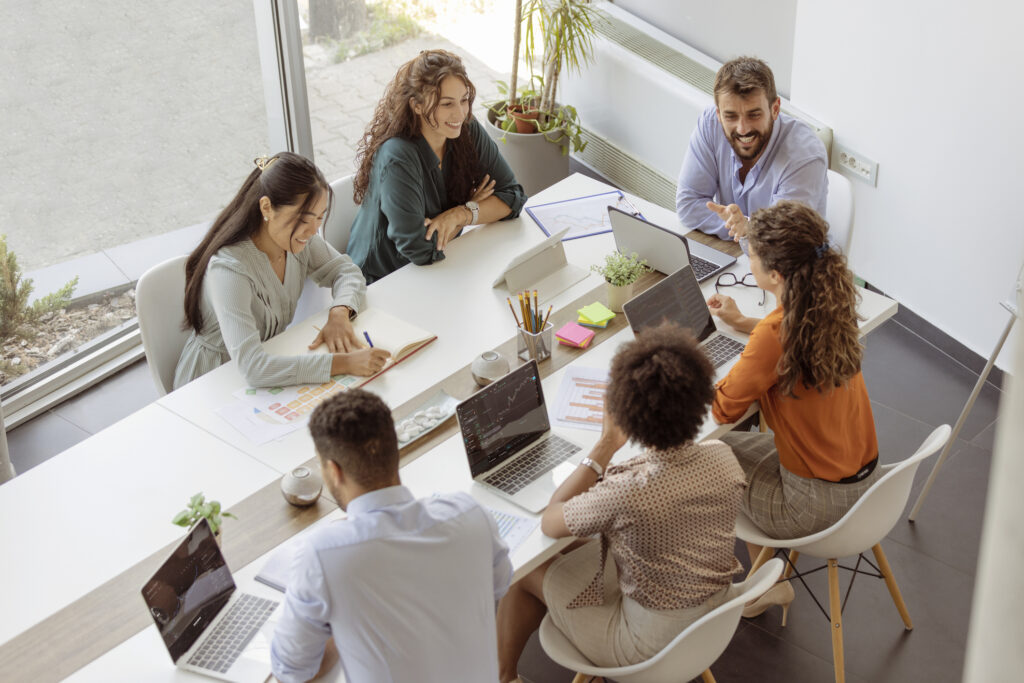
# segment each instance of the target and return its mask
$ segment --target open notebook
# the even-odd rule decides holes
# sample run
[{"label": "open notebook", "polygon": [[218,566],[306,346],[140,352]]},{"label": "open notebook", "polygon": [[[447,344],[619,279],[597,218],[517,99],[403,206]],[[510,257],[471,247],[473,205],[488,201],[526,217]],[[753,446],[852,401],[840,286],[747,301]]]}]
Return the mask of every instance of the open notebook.
[{"label": "open notebook", "polygon": [[320,385],[311,384],[282,387],[256,388],[248,387],[235,391],[234,396],[255,408],[268,419],[280,424],[296,423],[307,416],[321,402],[330,395],[350,388],[361,387],[407,359],[438,337],[385,312],[371,309],[360,313],[353,322],[353,327],[361,339],[366,331],[375,347],[390,351],[392,356],[382,370],[371,376],[336,375]]}]

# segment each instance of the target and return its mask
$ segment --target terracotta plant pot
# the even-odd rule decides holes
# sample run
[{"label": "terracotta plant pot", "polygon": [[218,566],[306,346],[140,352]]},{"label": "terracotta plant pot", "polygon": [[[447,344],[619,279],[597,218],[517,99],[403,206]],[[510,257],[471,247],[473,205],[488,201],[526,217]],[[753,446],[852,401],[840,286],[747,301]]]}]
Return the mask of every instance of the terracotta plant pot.
[{"label": "terracotta plant pot", "polygon": [[539,113],[539,109],[524,110],[523,105],[514,105],[509,108],[509,112],[515,121],[516,132],[520,134],[530,134],[537,133],[539,129],[537,121]]}]

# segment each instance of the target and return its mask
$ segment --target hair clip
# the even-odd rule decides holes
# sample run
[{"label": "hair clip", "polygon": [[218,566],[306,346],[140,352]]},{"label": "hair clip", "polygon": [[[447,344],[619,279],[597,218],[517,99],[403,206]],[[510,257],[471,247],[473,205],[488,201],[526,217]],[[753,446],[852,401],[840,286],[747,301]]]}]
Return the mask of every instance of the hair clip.
[{"label": "hair clip", "polygon": [[264,154],[254,159],[254,163],[261,171],[265,171],[272,163],[278,159],[278,156],[270,157]]},{"label": "hair clip", "polygon": [[829,251],[830,247],[829,243],[826,241],[820,245],[815,248],[815,253],[817,258],[820,259]]}]

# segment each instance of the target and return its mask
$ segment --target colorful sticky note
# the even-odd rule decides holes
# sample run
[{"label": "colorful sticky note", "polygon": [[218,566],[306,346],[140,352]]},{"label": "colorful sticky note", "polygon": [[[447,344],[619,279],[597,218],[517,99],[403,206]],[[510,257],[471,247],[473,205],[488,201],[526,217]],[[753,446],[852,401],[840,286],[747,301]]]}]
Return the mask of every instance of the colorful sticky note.
[{"label": "colorful sticky note", "polygon": [[603,329],[607,328],[609,321],[605,321],[604,323],[600,324],[593,323],[584,317],[583,316],[579,316],[577,323],[584,326],[592,328]]},{"label": "colorful sticky note", "polygon": [[566,345],[582,348],[586,348],[594,337],[595,333],[575,323],[568,322],[557,331],[555,335],[559,342]]},{"label": "colorful sticky note", "polygon": [[590,324],[600,325],[614,318],[616,314],[598,301],[577,310],[580,318],[584,319]]}]

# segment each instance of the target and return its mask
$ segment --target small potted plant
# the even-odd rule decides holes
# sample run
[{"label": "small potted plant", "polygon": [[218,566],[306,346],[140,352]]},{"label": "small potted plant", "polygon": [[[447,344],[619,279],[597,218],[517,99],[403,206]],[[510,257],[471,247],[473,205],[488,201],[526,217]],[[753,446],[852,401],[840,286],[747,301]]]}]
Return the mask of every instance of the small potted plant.
[{"label": "small potted plant", "polygon": [[219,546],[221,542],[220,529],[224,518],[238,519],[235,515],[222,510],[220,502],[215,500],[206,501],[203,493],[199,492],[191,497],[188,508],[182,510],[172,519],[172,523],[189,529],[202,519],[206,518]]},{"label": "small potted plant", "polygon": [[615,251],[606,255],[604,264],[595,264],[591,266],[591,270],[603,276],[607,284],[608,304],[611,310],[618,313],[622,312],[624,303],[633,297],[633,284],[644,274],[652,270],[645,259],[639,259],[638,254],[634,252],[628,255]]}]

